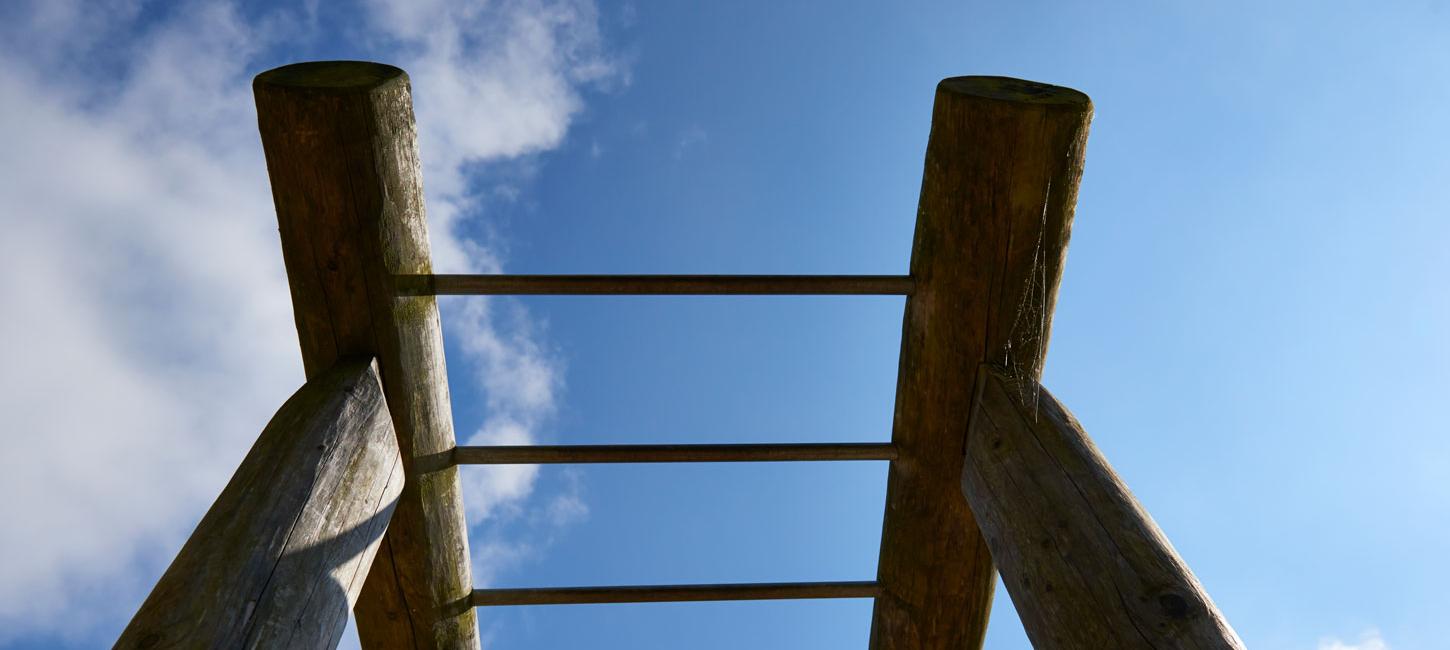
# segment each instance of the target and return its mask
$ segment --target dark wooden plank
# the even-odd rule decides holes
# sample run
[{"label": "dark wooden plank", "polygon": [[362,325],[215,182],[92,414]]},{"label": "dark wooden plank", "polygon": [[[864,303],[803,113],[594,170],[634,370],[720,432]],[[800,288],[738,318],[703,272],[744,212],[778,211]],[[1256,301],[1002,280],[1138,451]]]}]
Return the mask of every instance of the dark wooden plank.
[{"label": "dark wooden plank", "polygon": [[769,583],[684,585],[623,586],[502,589],[476,589],[472,600],[475,606],[560,605],[579,604],[687,602],[756,600],[855,598],[871,598],[877,596],[878,588],[875,582],[851,582]]},{"label": "dark wooden plank", "polygon": [[392,276],[432,273],[408,75],[391,66],[360,62],[319,62],[286,66],[258,75],[253,86],[304,363],[310,378],[344,354],[376,355],[404,462],[406,484],[378,559],[355,609],[362,643],[369,648],[478,648],[476,613],[467,604],[472,589],[465,521],[456,468],[426,462],[448,453],[455,444],[437,306],[432,296],[397,296]]},{"label": "dark wooden plank", "polygon": [[335,648],[390,520],[404,480],[396,439],[376,371],[368,360],[353,360],[316,376],[300,389],[276,413],[219,496],[119,638],[116,648]]},{"label": "dark wooden plank", "polygon": [[982,646],[996,575],[988,551],[959,488],[978,365],[991,360],[1034,380],[1040,375],[1081,172],[1091,107],[1087,96],[1070,89],[999,77],[958,77],[938,84],[926,156],[911,265],[915,288],[906,303],[893,434],[899,457],[890,467],[878,577],[882,590],[873,614],[871,647],[880,650],[957,650]]},{"label": "dark wooden plank", "polygon": [[1008,370],[983,365],[977,385],[977,397],[970,425],[962,490],[975,515],[1034,648],[1244,648],[1240,640],[1162,532],[1104,458],[1072,414],[1035,381]]},{"label": "dark wooden plank", "polygon": [[634,463],[725,462],[855,461],[890,460],[897,456],[891,443],[803,443],[798,444],[579,445],[557,446],[460,446],[454,450],[453,461],[458,464]]},{"label": "dark wooden plank", "polygon": [[401,275],[395,278],[399,292],[411,295],[907,295],[914,284],[909,276],[830,275],[466,275]]}]

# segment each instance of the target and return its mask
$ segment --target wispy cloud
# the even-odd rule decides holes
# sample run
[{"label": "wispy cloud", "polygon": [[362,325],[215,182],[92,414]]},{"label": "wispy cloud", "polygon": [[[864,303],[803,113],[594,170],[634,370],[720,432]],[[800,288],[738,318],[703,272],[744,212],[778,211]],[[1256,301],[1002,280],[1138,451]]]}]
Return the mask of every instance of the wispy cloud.
[{"label": "wispy cloud", "polygon": [[[277,406],[301,381],[301,369],[248,82],[261,61],[320,24],[311,13],[244,14],[230,3],[186,4],[141,15],[139,1],[37,0],[0,9],[0,139],[0,223],[0,294],[8,304],[0,328],[7,362],[0,366],[0,407],[8,416],[0,457],[0,492],[18,497],[0,501],[0,641],[22,634],[85,635],[122,624]],[[590,2],[533,0],[492,3],[469,10],[438,2],[366,2],[368,51],[356,53],[401,64],[413,76],[435,257],[439,270],[495,271],[503,264],[482,226],[482,195],[471,183],[472,164],[531,155],[557,146],[583,105],[581,87],[623,80],[605,53]],[[562,389],[562,361],[544,344],[540,326],[517,303],[471,300],[446,310],[448,336],[460,342],[487,398],[488,420],[467,439],[530,442],[555,411]],[[517,468],[498,473],[469,473],[470,520],[477,522],[531,494],[537,470]],[[479,562],[507,562],[484,544]]]},{"label": "wispy cloud", "polygon": [[[453,235],[466,225],[459,222],[479,206],[476,188],[470,186],[468,172],[472,164],[496,158],[517,158],[559,146],[572,119],[584,108],[579,88],[585,85],[609,86],[628,81],[624,71],[604,50],[596,7],[588,0],[508,0],[490,3],[460,3],[441,0],[367,0],[374,29],[383,35],[418,87],[428,89],[416,96],[431,227]],[[497,272],[499,259],[466,237],[434,237],[434,265],[457,272]]]},{"label": "wispy cloud", "polygon": [[691,126],[684,130],[677,136],[674,149],[674,159],[681,160],[693,149],[704,145],[709,142],[708,132],[698,125]]},{"label": "wispy cloud", "polygon": [[1317,650],[1390,650],[1390,645],[1383,639],[1379,630],[1372,628],[1363,632],[1356,641],[1348,642],[1332,637],[1327,637],[1319,641]]},{"label": "wispy cloud", "polygon": [[577,470],[566,470],[560,474],[563,481],[560,491],[552,495],[545,503],[535,504],[526,512],[510,503],[505,504],[496,525],[487,526],[475,536],[473,575],[476,584],[484,587],[495,584],[499,573],[504,569],[539,559],[555,544],[561,531],[588,518],[590,510],[584,498],[583,485]]},{"label": "wispy cloud", "polygon": [[[606,53],[600,32],[598,11],[592,2],[573,0],[519,0],[477,5],[429,0],[369,0],[374,27],[391,41],[416,87],[429,89],[416,99],[436,267],[443,271],[499,273],[502,263],[498,249],[488,246],[489,232],[466,218],[478,213],[487,193],[499,194],[499,188],[480,190],[468,174],[474,164],[496,158],[516,159],[559,146],[571,121],[584,108],[579,89],[589,85],[605,87],[628,82],[624,68]],[[473,365],[487,404],[487,418],[477,430],[461,437],[466,444],[530,444],[555,412],[562,388],[563,360],[545,346],[539,332],[542,327],[517,301],[482,298],[444,305],[449,329]],[[530,495],[539,472],[536,466],[499,466],[464,470],[466,513],[471,524],[481,524],[502,507],[517,503]],[[475,565],[490,564],[494,558],[515,558],[519,553],[502,554],[486,543],[476,555]]]}]

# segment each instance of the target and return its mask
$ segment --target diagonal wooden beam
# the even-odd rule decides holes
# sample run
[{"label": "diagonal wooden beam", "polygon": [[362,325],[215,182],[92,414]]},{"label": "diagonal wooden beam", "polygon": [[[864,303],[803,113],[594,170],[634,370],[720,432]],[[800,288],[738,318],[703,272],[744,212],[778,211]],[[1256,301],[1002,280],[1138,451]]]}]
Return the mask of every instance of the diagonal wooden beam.
[{"label": "diagonal wooden beam", "polygon": [[927,148],[910,272],[915,284],[905,309],[893,435],[898,454],[889,471],[878,579],[882,590],[873,613],[871,647],[878,650],[957,650],[981,647],[991,604],[995,573],[989,552],[960,488],[978,365],[994,362],[1035,381],[1040,375],[1081,172],[1092,105],[1086,96],[1071,89],[1000,77],[957,77],[938,84]]},{"label": "diagonal wooden beam", "polygon": [[114,645],[117,649],[174,648],[336,648],[387,527],[403,484],[403,471],[391,420],[375,368],[368,359],[349,359],[309,380],[277,411],[232,477]]},{"label": "diagonal wooden beam", "polygon": [[1035,648],[1082,648],[1243,649],[1242,642],[1161,531],[1068,410],[1036,382],[1007,369],[984,365],[980,371],[961,488],[977,517],[1028,636]]},{"label": "diagonal wooden beam", "polygon": [[260,133],[267,162],[305,369],[311,378],[346,355],[376,356],[407,479],[387,533],[355,608],[361,642],[368,648],[449,648],[473,650],[479,647],[476,613],[468,604],[472,586],[465,521],[455,466],[434,467],[420,461],[448,454],[455,444],[438,310],[433,296],[400,296],[393,291],[393,275],[432,273],[409,79],[401,69],[381,64],[343,61],[294,64],[262,73],[253,81]]}]

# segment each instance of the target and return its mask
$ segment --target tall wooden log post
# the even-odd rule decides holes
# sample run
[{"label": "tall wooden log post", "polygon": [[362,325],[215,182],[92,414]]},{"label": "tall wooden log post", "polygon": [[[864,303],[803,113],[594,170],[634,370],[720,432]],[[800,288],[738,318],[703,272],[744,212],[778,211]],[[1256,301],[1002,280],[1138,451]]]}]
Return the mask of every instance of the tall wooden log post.
[{"label": "tall wooden log post", "polygon": [[116,647],[127,650],[171,648],[334,648],[343,634],[348,613],[362,588],[403,486],[403,469],[390,416],[376,371],[369,360],[347,360],[307,381],[278,411],[118,640]]},{"label": "tall wooden log post", "polygon": [[983,365],[977,385],[975,408],[970,425],[962,488],[995,559],[1030,640],[1039,649],[1150,648],[1157,649],[1232,649],[1244,646],[1177,552],[1103,457],[1071,413],[1036,382],[1012,371]]},{"label": "tall wooden log post", "polygon": [[957,650],[981,647],[992,599],[996,571],[960,487],[979,364],[992,361],[1034,380],[1040,375],[1081,172],[1092,106],[1087,96],[1070,89],[999,77],[961,77],[943,80],[937,87],[910,268],[916,287],[906,303],[893,433],[898,455],[889,472],[878,580],[883,593],[875,601],[870,647],[880,650]]},{"label": "tall wooden log post", "polygon": [[406,482],[390,527],[355,610],[362,644],[372,648],[478,648],[476,614],[469,603],[472,587],[466,529],[456,468],[444,462],[455,444],[438,311],[433,296],[398,295],[393,276],[432,273],[409,79],[402,69],[361,61],[294,64],[262,73],[253,81],[260,129],[270,177],[305,368],[311,377],[342,355],[375,354],[404,462]]}]

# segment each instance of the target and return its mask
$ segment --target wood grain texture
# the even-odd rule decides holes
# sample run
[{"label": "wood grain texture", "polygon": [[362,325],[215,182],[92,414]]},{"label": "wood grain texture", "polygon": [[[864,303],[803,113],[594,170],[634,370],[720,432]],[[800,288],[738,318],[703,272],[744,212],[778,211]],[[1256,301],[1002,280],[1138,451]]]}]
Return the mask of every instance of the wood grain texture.
[{"label": "wood grain texture", "polygon": [[350,360],[311,379],[281,407],[116,643],[116,648],[335,648],[343,633],[349,611],[358,596],[403,487],[403,469],[390,416],[375,369],[369,360]]},{"label": "wood grain texture", "polygon": [[982,366],[970,428],[962,487],[1035,649],[1149,648],[1200,649],[1244,648],[1242,643],[1168,540],[1104,458],[1072,414],[1046,390],[1002,368]]},{"label": "wood grain texture", "polygon": [[906,302],[893,432],[898,459],[890,465],[878,576],[882,591],[874,607],[870,647],[880,650],[956,650],[981,647],[991,604],[995,574],[990,555],[959,488],[978,365],[988,361],[1003,364],[1034,380],[1040,375],[1079,183],[1092,106],[1086,96],[1074,90],[1001,77],[957,77],[938,84],[927,149],[911,264],[914,291]]},{"label": "wood grain texture", "polygon": [[476,614],[468,604],[472,588],[465,522],[456,467],[429,461],[446,455],[455,446],[438,310],[432,296],[398,296],[392,277],[432,273],[409,80],[403,70],[380,64],[344,61],[295,64],[259,74],[253,86],[304,363],[310,377],[346,354],[376,355],[406,470],[405,487],[378,558],[355,610],[363,646],[374,648],[478,648]]}]

